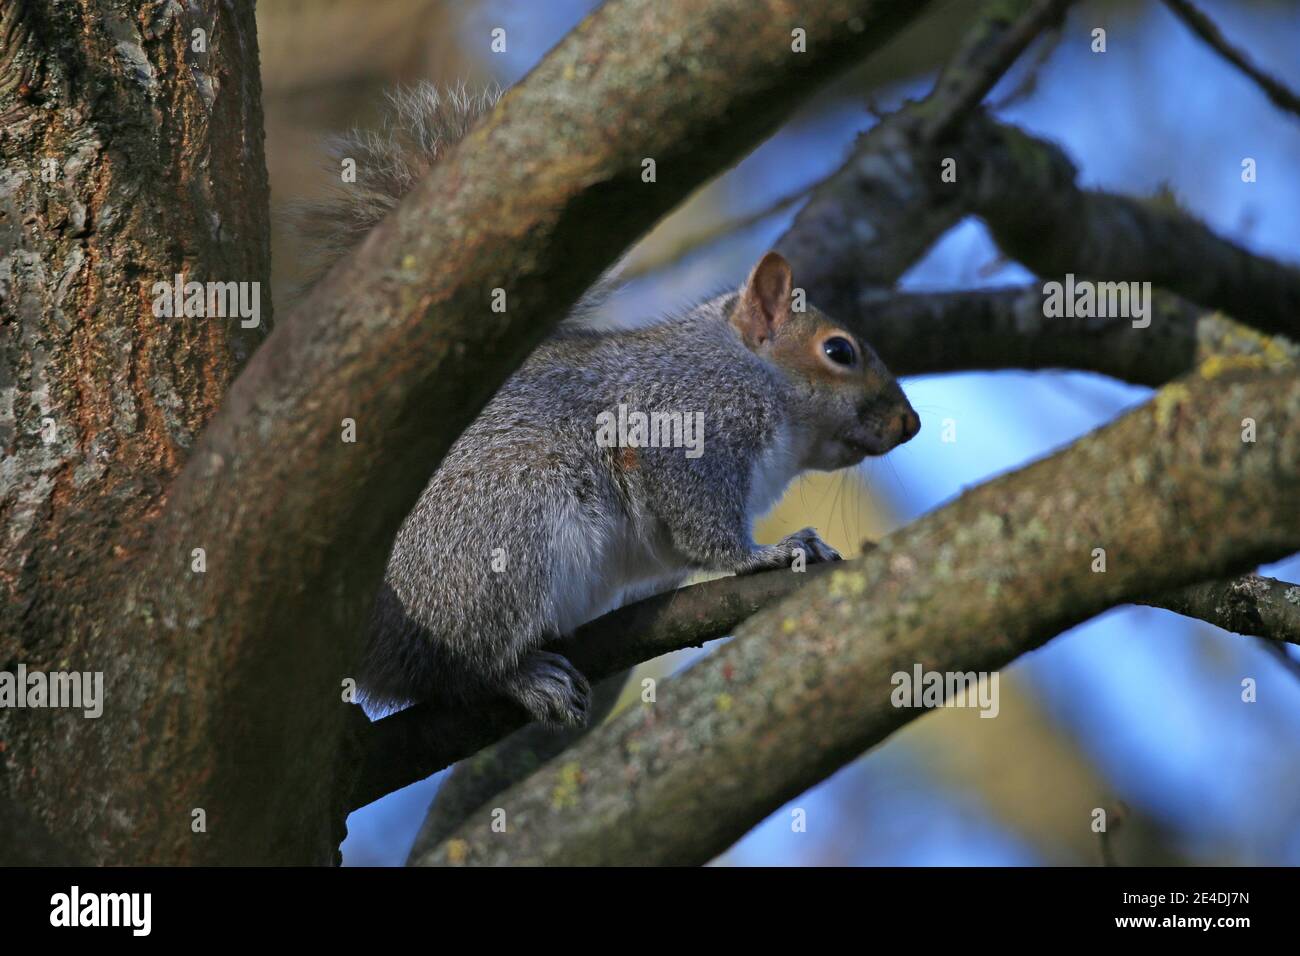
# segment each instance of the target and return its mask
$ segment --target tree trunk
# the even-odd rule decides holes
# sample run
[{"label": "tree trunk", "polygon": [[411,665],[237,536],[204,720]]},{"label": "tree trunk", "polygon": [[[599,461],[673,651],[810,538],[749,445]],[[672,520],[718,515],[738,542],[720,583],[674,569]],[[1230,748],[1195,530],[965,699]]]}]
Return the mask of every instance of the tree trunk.
[{"label": "tree trunk", "polygon": [[[105,671],[101,608],[143,546],[172,479],[240,367],[269,330],[270,294],[260,296],[260,325],[246,329],[237,318],[155,317],[153,286],[183,274],[185,281],[256,282],[269,293],[269,215],[253,5],[207,1],[187,4],[94,0],[55,4],[8,0],[0,36],[0,62],[9,64],[0,92],[4,150],[0,163],[0,449],[0,669]],[[76,790],[95,786],[68,757],[68,741],[96,734],[98,723],[72,711],[2,708],[0,714],[1,789],[51,823]],[[77,854],[102,859],[106,849],[88,833]],[[130,659],[113,664],[130,671]]]}]

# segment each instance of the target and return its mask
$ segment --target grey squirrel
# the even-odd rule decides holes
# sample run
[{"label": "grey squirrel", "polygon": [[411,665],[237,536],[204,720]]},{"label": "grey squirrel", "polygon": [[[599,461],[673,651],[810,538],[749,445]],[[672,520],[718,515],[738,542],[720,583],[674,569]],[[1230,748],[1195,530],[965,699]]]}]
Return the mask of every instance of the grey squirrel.
[{"label": "grey squirrel", "polygon": [[[694,570],[742,573],[790,566],[801,550],[809,563],[840,559],[811,527],[768,546],[753,543],[752,522],[775,503],[791,480],[803,471],[845,468],[913,438],[921,423],[895,380],[869,346],[815,308],[792,311],[793,276],[785,259],[770,251],[755,266],[743,287],[643,329],[604,331],[562,326],[510,378],[451,449],[398,532],[369,625],[368,643],[358,681],[367,704],[385,710],[425,699],[464,706],[502,694],[518,702],[532,718],[554,726],[583,724],[591,695],[586,679],[562,656],[539,648],[617,606],[677,586]],[[380,133],[355,133],[335,146],[335,155],[357,158],[356,186],[305,212],[310,232],[325,241],[324,255],[337,257],[362,236],[498,97],[422,86],[394,96],[394,110]],[[623,443],[599,440],[601,423],[638,414],[665,422],[703,423],[695,451],[634,433]]]}]

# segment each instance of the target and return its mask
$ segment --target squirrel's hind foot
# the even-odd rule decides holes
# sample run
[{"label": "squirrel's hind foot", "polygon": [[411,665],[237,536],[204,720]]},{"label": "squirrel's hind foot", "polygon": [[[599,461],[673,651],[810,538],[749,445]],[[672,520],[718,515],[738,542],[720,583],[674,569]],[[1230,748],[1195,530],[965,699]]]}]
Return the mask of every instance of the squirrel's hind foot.
[{"label": "squirrel's hind foot", "polygon": [[586,724],[590,706],[591,690],[587,679],[562,655],[544,651],[534,651],[525,658],[520,667],[509,679],[503,689],[506,694],[522,706],[532,718],[553,728],[580,727]]}]

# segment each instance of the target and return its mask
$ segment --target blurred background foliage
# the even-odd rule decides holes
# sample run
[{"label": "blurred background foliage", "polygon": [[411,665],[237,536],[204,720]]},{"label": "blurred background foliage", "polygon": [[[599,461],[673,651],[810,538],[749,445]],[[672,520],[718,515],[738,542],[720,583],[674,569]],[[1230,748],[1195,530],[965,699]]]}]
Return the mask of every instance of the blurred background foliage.
[{"label": "blurred background foliage", "polygon": [[[1099,864],[1300,864],[1300,679],[1251,641],[1156,609],[1124,607],[1075,629],[1004,672],[997,719],[953,707],[930,713],[769,818],[717,861],[724,864]],[[1254,249],[1293,262],[1300,252],[1300,126],[1204,46],[1154,0],[1079,3],[1056,43],[1043,37],[991,95],[1001,117],[1061,143],[1080,167],[1082,183],[1136,195],[1171,197],[1219,231]],[[277,304],[283,310],[301,277],[298,244],[283,214],[292,201],[321,195],[330,182],[320,143],[327,135],[378,122],[386,88],[419,80],[514,83],[596,4],[590,0],[260,0],[258,11],[275,234],[273,250]],[[854,136],[904,100],[922,96],[979,6],[972,0],[941,3],[878,56],[816,98],[760,149],[690,198],[636,246],[625,265],[633,279],[605,310],[611,323],[637,323],[734,284],[788,224],[804,190],[840,165]],[[797,484],[756,530],[760,542],[812,523],[846,555],[982,480],[1054,450],[1146,398],[1149,391],[1088,374],[1011,372],[922,377],[904,383],[925,424],[915,442],[849,473],[813,476]],[[1300,11],[1292,2],[1206,0],[1201,4],[1234,43],[1294,88],[1300,87]],[[977,220],[954,228],[900,283],[915,290],[959,289],[1027,282],[1032,276],[1002,259]],[[348,864],[401,864],[439,782],[436,776],[352,814],[343,856]],[[650,663],[637,674],[660,676],[690,664],[701,650]],[[1097,806],[1112,816],[1108,848],[1090,828]],[[1264,571],[1297,581],[1300,561],[1292,559]],[[1240,182],[1241,159],[1258,161],[1258,183]],[[1090,30],[1107,29],[1107,53],[1090,52]],[[490,30],[507,29],[507,52],[490,52]],[[1258,703],[1241,702],[1241,681],[1258,681]],[[951,419],[957,440],[942,442],[943,420]],[[806,814],[806,832],[792,829],[795,808]]]}]

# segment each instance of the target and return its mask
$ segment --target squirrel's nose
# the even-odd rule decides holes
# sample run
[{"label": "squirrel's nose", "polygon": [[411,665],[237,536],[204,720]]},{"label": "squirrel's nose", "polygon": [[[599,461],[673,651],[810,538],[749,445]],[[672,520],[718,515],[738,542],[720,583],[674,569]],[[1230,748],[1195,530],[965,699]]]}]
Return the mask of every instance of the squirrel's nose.
[{"label": "squirrel's nose", "polygon": [[899,416],[900,443],[908,441],[916,435],[920,429],[920,422],[919,417],[914,410],[910,409]]}]

